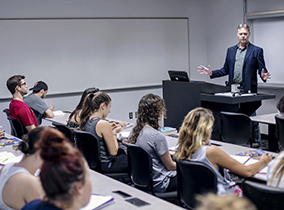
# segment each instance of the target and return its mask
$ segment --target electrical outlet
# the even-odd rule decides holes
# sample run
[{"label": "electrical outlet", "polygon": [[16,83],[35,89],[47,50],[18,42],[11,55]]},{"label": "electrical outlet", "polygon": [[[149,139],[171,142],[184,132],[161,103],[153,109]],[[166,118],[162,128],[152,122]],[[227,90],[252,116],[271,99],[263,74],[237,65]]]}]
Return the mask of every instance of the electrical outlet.
[{"label": "electrical outlet", "polygon": [[133,119],[133,112],[129,112],[129,119]]}]

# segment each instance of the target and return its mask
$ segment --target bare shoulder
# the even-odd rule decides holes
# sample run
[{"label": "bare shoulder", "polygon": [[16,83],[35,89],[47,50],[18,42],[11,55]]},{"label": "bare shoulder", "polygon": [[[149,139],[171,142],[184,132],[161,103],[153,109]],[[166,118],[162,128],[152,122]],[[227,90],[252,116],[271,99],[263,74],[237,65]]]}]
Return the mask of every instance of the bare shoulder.
[{"label": "bare shoulder", "polygon": [[40,184],[39,179],[39,178],[34,176],[34,175],[27,173],[21,172],[23,173],[18,173],[13,176],[9,179],[9,183],[13,184],[11,185],[20,186],[28,186]]}]

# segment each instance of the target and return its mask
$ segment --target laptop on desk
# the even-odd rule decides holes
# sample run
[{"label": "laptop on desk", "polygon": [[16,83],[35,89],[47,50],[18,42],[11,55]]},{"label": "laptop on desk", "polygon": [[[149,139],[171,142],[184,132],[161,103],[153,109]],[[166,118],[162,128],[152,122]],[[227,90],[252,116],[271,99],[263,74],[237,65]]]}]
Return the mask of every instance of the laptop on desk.
[{"label": "laptop on desk", "polygon": [[173,70],[169,70],[168,73],[171,80],[172,81],[185,81],[189,82],[189,78],[187,72],[185,71]]}]

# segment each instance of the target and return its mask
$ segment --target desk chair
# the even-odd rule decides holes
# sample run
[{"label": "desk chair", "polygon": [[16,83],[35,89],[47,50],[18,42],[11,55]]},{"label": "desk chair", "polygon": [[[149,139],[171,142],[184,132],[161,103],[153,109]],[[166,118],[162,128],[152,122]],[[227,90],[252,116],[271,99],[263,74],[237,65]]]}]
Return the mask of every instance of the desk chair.
[{"label": "desk chair", "polygon": [[220,136],[222,141],[229,143],[241,145],[246,146],[244,145],[250,144],[250,146],[252,146],[253,140],[252,128],[252,124],[251,120],[247,115],[239,113],[227,112],[220,112]]},{"label": "desk chair", "polygon": [[195,207],[197,203],[196,199],[196,195],[210,192],[215,193],[217,192],[217,177],[213,170],[202,162],[185,160],[180,160],[177,164],[177,170],[178,192],[178,200],[183,202],[187,208],[192,209]]},{"label": "desk chair", "polygon": [[276,124],[276,138],[278,142],[278,149],[279,151],[283,150],[284,146],[284,117],[278,116],[276,114],[275,118]]},{"label": "desk chair", "polygon": [[7,115],[5,116],[9,117],[9,109],[5,108],[7,109],[4,109],[3,112]]},{"label": "desk chair", "polygon": [[63,133],[70,141],[70,142],[74,144],[74,146],[77,146],[77,143],[74,135],[73,130],[72,130],[65,125],[60,123],[54,122],[52,122],[52,124],[55,128]]},{"label": "desk chair", "polygon": [[32,108],[31,108],[34,113],[37,120],[38,125],[41,125],[43,116],[42,113],[41,113],[36,110]]},{"label": "desk chair", "polygon": [[4,109],[3,111],[6,115],[10,125],[11,131],[11,135],[15,136],[19,138],[22,138],[23,135],[27,133],[27,131],[23,124],[19,121],[10,117],[9,114],[9,109],[5,108],[7,109]]},{"label": "desk chair", "polygon": [[284,204],[283,200],[284,196],[284,189],[277,188],[268,186],[267,185],[251,181],[245,181],[242,186],[243,191],[243,195],[249,199],[254,203],[258,210],[269,210],[267,209],[276,210],[283,210],[284,208]]},{"label": "desk chair", "polygon": [[22,122],[19,121],[8,116],[7,118],[9,121],[11,129],[11,135],[16,136],[16,137],[21,139],[24,134],[28,133],[26,129],[22,123]]},{"label": "desk chair", "polygon": [[131,180],[135,187],[165,200],[173,200],[173,201],[177,199],[177,191],[160,193],[154,192],[153,183],[153,178],[152,159],[150,155],[142,148],[137,145],[128,143],[124,143],[127,147],[128,160],[129,168],[129,175]]},{"label": "desk chair", "polygon": [[93,170],[101,173],[115,179],[119,179],[128,178],[128,173],[106,173],[102,172],[101,165],[100,148],[100,144],[99,142],[94,135],[88,132],[79,130],[73,130],[75,137],[77,140],[77,145],[78,149],[82,152],[88,163],[89,167]]}]

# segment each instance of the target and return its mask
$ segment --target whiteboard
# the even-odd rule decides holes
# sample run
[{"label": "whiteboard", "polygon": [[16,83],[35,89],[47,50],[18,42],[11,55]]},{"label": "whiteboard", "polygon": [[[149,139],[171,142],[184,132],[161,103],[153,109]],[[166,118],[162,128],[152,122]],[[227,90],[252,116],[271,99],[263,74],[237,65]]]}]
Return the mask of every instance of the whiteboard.
[{"label": "whiteboard", "polygon": [[266,66],[268,70],[271,74],[271,80],[269,80],[269,83],[284,83],[284,71],[282,67],[284,55],[284,37],[283,39],[284,31],[284,16],[279,18],[274,18],[258,19],[254,20],[253,25],[254,30],[253,33],[254,43],[258,46],[262,47],[264,50],[264,58],[266,62]]},{"label": "whiteboard", "polygon": [[1,79],[0,98],[11,96],[6,86],[6,82],[9,77],[15,74],[25,75],[28,86],[31,87],[37,80],[44,80],[49,86],[49,93],[69,93],[81,91],[89,87],[98,87],[102,89],[110,89],[161,85],[163,80],[168,78],[167,70],[174,69],[189,71],[189,51],[188,18],[176,18],[172,19],[164,18],[118,18],[107,18],[105,19],[0,19],[0,47]]}]

